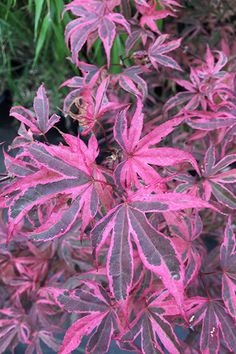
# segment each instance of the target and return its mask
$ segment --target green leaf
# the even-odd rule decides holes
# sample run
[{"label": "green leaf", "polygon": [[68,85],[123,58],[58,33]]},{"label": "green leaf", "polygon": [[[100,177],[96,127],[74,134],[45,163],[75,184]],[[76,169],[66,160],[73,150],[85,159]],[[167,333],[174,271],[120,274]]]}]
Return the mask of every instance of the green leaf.
[{"label": "green leaf", "polygon": [[58,23],[61,23],[61,16],[64,6],[64,1],[62,0],[54,0],[53,5],[55,9],[55,13],[56,17]]},{"label": "green leaf", "polygon": [[94,61],[98,66],[99,67],[103,66],[105,64],[104,55],[104,51],[101,40],[98,38],[95,42],[93,46],[94,50]]},{"label": "green leaf", "polygon": [[116,74],[120,73],[122,69],[121,70],[120,62],[120,58],[122,55],[123,57],[125,52],[124,47],[121,41],[119,36],[117,36],[114,41],[111,52],[111,65],[110,72]]},{"label": "green leaf", "polygon": [[[162,31],[163,27],[163,23],[164,24],[162,19],[158,20],[157,19],[156,23],[160,31]],[[162,10],[162,7],[160,5],[158,0],[156,0],[156,4],[157,2],[156,6],[156,10]]]},{"label": "green leaf", "polygon": [[61,26],[57,26],[53,21],[52,23],[52,27],[55,37],[54,45],[55,47],[55,56],[57,60],[63,60],[68,53],[68,51],[64,41],[64,35]]},{"label": "green leaf", "polygon": [[37,42],[36,48],[35,51],[34,66],[37,61],[39,57],[39,55],[45,42],[47,37],[47,33],[51,22],[50,14],[48,13],[45,17],[43,21],[42,25]]},{"label": "green leaf", "polygon": [[44,0],[38,0],[36,1],[35,2],[35,17],[34,34],[35,38],[37,37],[38,33],[39,24],[42,11],[44,2]]}]

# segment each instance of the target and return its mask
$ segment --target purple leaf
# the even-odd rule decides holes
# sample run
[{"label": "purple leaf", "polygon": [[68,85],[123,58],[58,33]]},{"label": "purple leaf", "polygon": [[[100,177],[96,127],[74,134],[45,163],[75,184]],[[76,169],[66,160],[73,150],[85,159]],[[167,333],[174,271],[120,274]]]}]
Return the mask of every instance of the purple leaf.
[{"label": "purple leaf", "polygon": [[164,54],[167,53],[176,49],[180,46],[181,40],[182,39],[175,40],[168,42],[166,42],[169,36],[167,35],[160,35],[153,44],[149,47],[148,51],[148,55],[151,62],[153,66],[157,69],[158,69],[158,64],[174,69],[181,71],[183,71],[182,70],[175,60],[168,56]]},{"label": "purple leaf", "polygon": [[28,110],[23,107],[16,106],[11,109],[10,114],[30,128],[33,133],[38,135],[43,134],[43,135],[47,133],[60,119],[59,115],[53,114],[49,119],[49,104],[45,89],[43,85],[41,85],[38,90],[36,96],[34,100],[34,105],[35,117],[32,112]]},{"label": "purple leaf", "polygon": [[236,318],[236,286],[235,282],[236,264],[236,242],[231,223],[230,218],[227,224],[224,235],[224,241],[221,246],[220,252],[221,264],[223,270],[222,283],[222,296],[226,307],[228,311],[232,317]]}]

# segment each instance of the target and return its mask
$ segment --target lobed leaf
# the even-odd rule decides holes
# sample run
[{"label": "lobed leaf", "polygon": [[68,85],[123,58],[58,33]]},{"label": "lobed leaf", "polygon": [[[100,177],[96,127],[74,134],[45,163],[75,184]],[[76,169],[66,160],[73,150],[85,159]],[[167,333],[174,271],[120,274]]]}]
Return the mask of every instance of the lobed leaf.
[{"label": "lobed leaf", "polygon": [[229,219],[225,229],[224,237],[224,241],[221,246],[220,253],[221,265],[223,270],[222,281],[222,296],[226,307],[228,311],[232,317],[236,318],[236,285],[235,281],[236,265],[236,242],[232,227],[231,220]]}]

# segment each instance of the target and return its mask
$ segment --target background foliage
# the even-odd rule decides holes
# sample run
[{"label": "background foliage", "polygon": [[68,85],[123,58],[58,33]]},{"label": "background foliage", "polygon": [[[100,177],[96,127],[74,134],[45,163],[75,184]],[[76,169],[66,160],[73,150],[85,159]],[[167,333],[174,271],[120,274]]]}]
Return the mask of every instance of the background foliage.
[{"label": "background foliage", "polygon": [[0,88],[0,92],[9,89],[13,95],[14,104],[21,102],[28,106],[31,102],[39,82],[43,81],[46,85],[50,83],[50,87],[53,107],[58,106],[60,91],[58,94],[58,87],[66,75],[75,71],[70,62],[65,60],[69,53],[64,41],[64,29],[69,20],[69,14],[65,14],[63,20],[61,15],[64,5],[64,0],[4,0],[0,2],[0,75],[1,79]]}]

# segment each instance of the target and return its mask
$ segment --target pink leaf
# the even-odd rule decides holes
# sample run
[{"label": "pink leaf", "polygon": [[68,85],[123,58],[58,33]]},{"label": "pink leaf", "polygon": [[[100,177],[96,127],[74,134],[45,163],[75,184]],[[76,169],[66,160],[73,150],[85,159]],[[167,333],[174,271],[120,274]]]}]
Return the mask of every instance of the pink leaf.
[{"label": "pink leaf", "polygon": [[180,46],[181,40],[182,39],[175,40],[168,42],[164,42],[168,39],[168,35],[160,35],[153,44],[149,47],[148,51],[148,55],[151,62],[153,66],[157,69],[158,69],[158,64],[174,69],[182,71],[182,70],[175,60],[170,57],[166,56],[165,53],[167,53],[176,49]]},{"label": "pink leaf", "polygon": [[59,351],[59,354],[69,354],[79,346],[83,337],[84,336],[89,335],[102,319],[104,318],[105,314],[97,312],[88,315],[82,318],[77,320],[67,331],[63,340],[63,342]]},{"label": "pink leaf", "polygon": [[108,67],[110,67],[110,52],[115,38],[116,32],[114,23],[113,23],[107,16],[103,18],[99,26],[98,31],[99,36],[104,46],[107,58]]},{"label": "pink leaf", "polygon": [[166,136],[172,132],[183,120],[182,118],[175,118],[160,125],[154,129],[148,134],[141,139],[140,140],[143,124],[142,102],[138,99],[136,110],[132,118],[129,130],[127,127],[127,109],[118,114],[114,130],[114,135],[116,140],[123,150],[124,155],[124,159],[118,167],[116,168],[115,175],[117,182],[124,186],[130,187],[133,184],[139,186],[137,175],[142,178],[145,183],[148,184],[159,176],[156,171],[149,166],[149,164],[163,166],[168,166],[187,161],[191,163],[198,173],[200,173],[197,163],[193,156],[189,153],[173,148],[149,148],[158,143]]},{"label": "pink leaf", "polygon": [[235,279],[236,249],[236,242],[231,223],[231,220],[229,219],[225,229],[224,237],[224,241],[221,246],[220,252],[221,264],[223,270],[222,285],[222,296],[226,307],[228,311],[232,316],[232,317],[236,318],[236,288]]},{"label": "pink leaf", "polygon": [[15,118],[19,120],[31,129],[32,133],[39,135],[42,134],[46,134],[60,119],[59,115],[53,114],[49,119],[49,104],[45,89],[43,85],[41,85],[38,90],[36,96],[34,100],[34,105],[35,117],[33,113],[23,107],[17,106],[12,108],[9,114],[15,117]]},{"label": "pink leaf", "polygon": [[129,24],[121,14],[113,12],[112,11],[119,3],[119,1],[113,1],[109,3],[108,1],[96,1],[91,3],[88,1],[81,4],[76,1],[72,1],[70,4],[66,5],[65,10],[66,11],[70,10],[75,15],[79,17],[79,18],[68,23],[65,32],[66,42],[70,43],[70,47],[72,52],[72,60],[79,65],[78,55],[86,41],[88,41],[89,36],[94,35],[96,39],[99,36],[103,44],[107,56],[108,68],[110,65],[110,54],[116,33],[116,23],[124,27],[129,34],[130,32],[130,28]]}]

